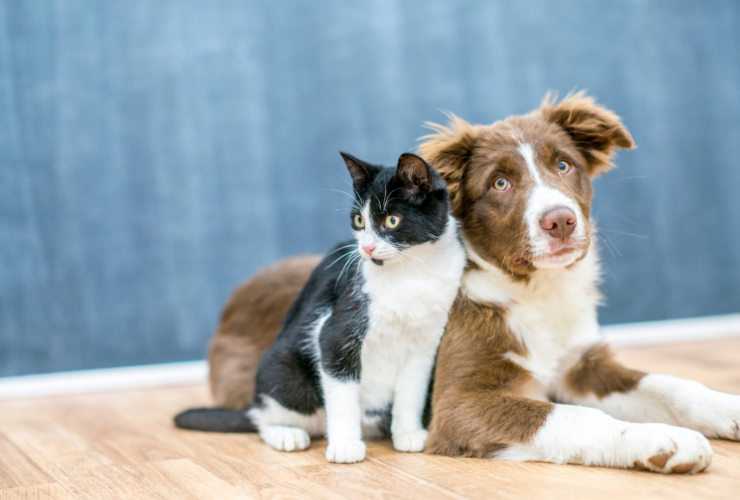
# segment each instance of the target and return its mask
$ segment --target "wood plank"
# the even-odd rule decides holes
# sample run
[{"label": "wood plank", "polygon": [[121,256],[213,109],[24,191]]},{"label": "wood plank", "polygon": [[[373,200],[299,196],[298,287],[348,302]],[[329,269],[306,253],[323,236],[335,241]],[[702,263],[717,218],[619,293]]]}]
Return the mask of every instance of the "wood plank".
[{"label": "wood plank", "polygon": [[389,442],[375,442],[370,445],[368,456],[398,470],[407,472],[467,498],[530,498],[557,497],[558,492],[567,492],[567,496],[593,498],[682,498],[732,498],[740,488],[740,444],[723,442],[735,448],[735,457],[716,456],[710,472],[692,476],[669,476],[637,471],[531,462],[522,463],[493,461],[481,459],[444,457],[440,456],[396,453]]},{"label": "wood plank", "polygon": [[80,500],[147,500],[151,499],[162,500],[214,499],[233,500],[245,500],[253,498],[188,460],[180,459],[143,463],[134,465],[102,467],[89,470],[83,473],[71,474],[65,481],[64,486]]},{"label": "wood plank", "polygon": [[7,439],[4,435],[0,434],[0,489],[24,487],[54,483],[54,479],[46,473],[34,463],[19,449]]},{"label": "wood plank", "polygon": [[736,394],[740,394],[740,339],[727,339],[703,342],[615,349],[617,359],[629,367],[651,373],[662,373],[700,382],[715,390]]},{"label": "wood plank", "polygon": [[77,500],[70,493],[61,486],[57,484],[46,484],[44,485],[38,485],[6,489],[0,489],[0,500]]},{"label": "wood plank", "polygon": [[[357,465],[328,464],[324,457],[326,441],[316,440],[306,452],[282,453],[269,448],[255,435],[225,435],[184,431],[174,428],[171,417],[183,408],[210,404],[207,385],[198,385],[0,402],[0,499],[33,498],[91,499],[248,498],[441,498],[627,498],[737,498],[740,487],[740,443],[711,441],[716,454],[710,471],[696,476],[664,476],[644,472],[540,463],[517,463],[396,453],[388,440],[368,443],[367,460]],[[619,349],[616,355],[628,365],[641,369],[699,380],[714,389],[740,393],[740,339],[690,344]]]},{"label": "wood plank", "polygon": [[2,433],[31,460],[44,471],[58,481],[70,473],[95,467],[104,466],[114,464],[110,459],[98,451],[89,443],[78,435],[72,432],[50,419],[39,416],[30,416],[24,420],[2,423]]}]

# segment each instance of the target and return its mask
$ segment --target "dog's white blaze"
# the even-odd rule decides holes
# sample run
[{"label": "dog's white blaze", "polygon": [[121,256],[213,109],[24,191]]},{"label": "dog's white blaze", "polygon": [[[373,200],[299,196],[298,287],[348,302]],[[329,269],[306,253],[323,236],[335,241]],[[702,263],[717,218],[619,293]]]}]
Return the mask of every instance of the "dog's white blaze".
[{"label": "dog's white blaze", "polygon": [[544,182],[534,158],[534,151],[530,144],[519,144],[518,149],[524,160],[530,174],[535,181],[535,185],[529,196],[524,216],[527,227],[531,255],[542,257],[532,261],[537,268],[554,268],[568,266],[582,256],[583,252],[575,251],[559,257],[548,257],[548,254],[557,249],[553,247],[557,242],[540,227],[540,221],[546,212],[557,207],[565,207],[571,209],[576,216],[576,228],[570,238],[577,242],[585,242],[586,237],[585,230],[584,217],[578,204],[570,197],[561,191],[548,185]]},{"label": "dog's white blaze", "polygon": [[544,184],[534,160],[534,152],[532,146],[526,143],[519,145],[518,150],[524,159],[530,174],[534,180],[536,185],[540,186]]}]

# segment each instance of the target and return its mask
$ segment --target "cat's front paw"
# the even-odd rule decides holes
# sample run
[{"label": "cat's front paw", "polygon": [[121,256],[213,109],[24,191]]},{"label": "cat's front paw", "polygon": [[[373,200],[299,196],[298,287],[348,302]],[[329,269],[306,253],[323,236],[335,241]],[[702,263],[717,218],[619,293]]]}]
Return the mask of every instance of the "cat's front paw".
[{"label": "cat's front paw", "polygon": [[328,444],[326,452],[326,457],[329,462],[338,463],[354,463],[362,461],[365,456],[365,452],[366,448],[364,443],[360,440],[355,440],[341,441],[332,441]]},{"label": "cat's front paw", "polygon": [[423,429],[394,433],[392,438],[395,450],[401,452],[422,452],[425,448],[426,443],[428,436],[428,431]]},{"label": "cat's front paw", "polygon": [[711,446],[707,439],[699,433],[688,429],[661,424],[638,424],[622,433],[618,446],[628,452],[632,467],[639,469],[663,473],[695,473],[703,471],[711,464],[713,453]]}]

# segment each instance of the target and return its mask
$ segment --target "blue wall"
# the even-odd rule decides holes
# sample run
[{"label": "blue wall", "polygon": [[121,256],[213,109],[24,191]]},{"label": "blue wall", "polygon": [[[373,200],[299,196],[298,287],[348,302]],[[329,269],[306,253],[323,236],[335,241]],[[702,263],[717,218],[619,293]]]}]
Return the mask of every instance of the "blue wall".
[{"label": "blue wall", "polygon": [[383,1],[347,2],[170,0],[148,1],[0,1],[0,375],[185,360],[201,357],[229,291],[263,265],[299,252],[321,252],[348,234],[349,220],[338,210],[347,200],[330,189],[346,189],[346,172],[337,152],[340,148],[370,161],[391,163],[425,133],[421,122],[445,120],[439,110],[449,110],[472,121],[485,123],[534,108],[549,88],[562,93],[583,87],[623,117],[639,147],[618,157],[619,169],[598,180],[594,214],[616,249],[604,250],[606,306],[600,312],[604,323],[740,312],[740,21],[739,1]]}]

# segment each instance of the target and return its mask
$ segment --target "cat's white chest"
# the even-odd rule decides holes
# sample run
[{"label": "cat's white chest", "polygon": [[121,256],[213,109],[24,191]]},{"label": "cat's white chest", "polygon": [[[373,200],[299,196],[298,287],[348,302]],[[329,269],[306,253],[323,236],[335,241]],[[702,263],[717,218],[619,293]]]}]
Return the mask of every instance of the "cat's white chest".
[{"label": "cat's white chest", "polygon": [[369,262],[365,263],[363,290],[370,301],[368,309],[368,330],[363,343],[361,358],[361,404],[364,410],[376,410],[384,408],[391,404],[401,368],[413,358],[418,356],[434,358],[446,325],[449,311],[456,296],[465,261],[464,254],[461,249],[439,259],[431,259],[422,266],[394,266],[382,269]]}]

